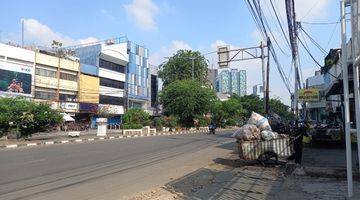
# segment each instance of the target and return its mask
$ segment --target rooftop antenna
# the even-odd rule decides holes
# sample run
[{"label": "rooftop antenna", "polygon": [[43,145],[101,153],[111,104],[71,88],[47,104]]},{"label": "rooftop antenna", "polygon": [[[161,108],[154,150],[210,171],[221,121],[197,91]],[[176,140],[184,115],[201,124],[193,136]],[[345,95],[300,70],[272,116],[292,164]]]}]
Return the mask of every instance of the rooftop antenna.
[{"label": "rooftop antenna", "polygon": [[22,36],[21,34],[22,42],[22,49],[24,46],[24,19],[21,19],[22,33],[21,32]]}]

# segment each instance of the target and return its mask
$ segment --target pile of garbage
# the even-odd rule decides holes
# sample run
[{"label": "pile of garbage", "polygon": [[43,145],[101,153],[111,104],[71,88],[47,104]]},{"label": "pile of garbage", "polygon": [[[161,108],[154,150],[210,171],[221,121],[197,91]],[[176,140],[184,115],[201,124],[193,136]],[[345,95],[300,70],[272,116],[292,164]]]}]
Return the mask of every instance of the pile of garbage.
[{"label": "pile of garbage", "polygon": [[259,114],[253,111],[247,123],[243,126],[238,129],[233,135],[237,140],[248,141],[256,140],[260,140],[261,139],[266,141],[276,139],[282,136],[277,133],[277,132],[272,131],[272,129],[269,123],[268,119]]}]

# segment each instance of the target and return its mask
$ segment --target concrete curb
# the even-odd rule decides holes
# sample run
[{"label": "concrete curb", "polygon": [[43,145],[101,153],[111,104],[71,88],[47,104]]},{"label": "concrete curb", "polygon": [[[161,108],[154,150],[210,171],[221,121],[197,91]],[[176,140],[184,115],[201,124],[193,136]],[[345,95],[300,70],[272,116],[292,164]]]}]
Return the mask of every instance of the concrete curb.
[{"label": "concrete curb", "polygon": [[[166,132],[151,134],[147,134],[126,136],[120,135],[114,136],[98,137],[82,139],[74,139],[76,138],[70,139],[55,140],[49,141],[45,141],[39,142],[33,143],[35,142],[29,143],[23,143],[4,145],[0,146],[0,150],[7,149],[13,149],[23,147],[24,147],[47,146],[57,144],[79,143],[98,141],[102,140],[103,141],[107,140],[122,139],[132,138],[143,137],[162,136],[173,135],[179,135],[188,134],[201,133],[205,134],[209,132],[207,131],[200,130],[198,131],[188,131],[170,132]],[[218,132],[234,130],[232,129],[220,129]]]}]

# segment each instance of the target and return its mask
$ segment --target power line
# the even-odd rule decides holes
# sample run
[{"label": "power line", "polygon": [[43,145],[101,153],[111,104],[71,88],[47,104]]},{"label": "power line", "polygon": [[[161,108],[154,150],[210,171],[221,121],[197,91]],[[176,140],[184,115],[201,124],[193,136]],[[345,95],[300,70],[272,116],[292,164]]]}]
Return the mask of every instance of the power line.
[{"label": "power line", "polygon": [[[258,15],[257,15],[254,9],[252,4],[251,4],[250,0],[244,0],[257,27],[260,33],[264,39],[268,39],[268,35],[265,27],[263,23],[261,25],[259,17],[262,17]],[[285,75],[281,66],[276,55],[276,53],[271,44],[268,48],[270,48],[270,51],[276,65],[277,69],[284,84],[288,90],[288,91],[291,95],[290,87],[290,84],[288,80],[289,79],[286,79]],[[256,4],[256,3],[254,0],[253,2]]]},{"label": "power line", "polygon": [[[308,49],[300,38],[298,38],[301,44],[311,58],[320,68],[321,69],[323,67],[314,57],[311,53],[309,49]],[[339,78],[332,74],[333,73],[327,72],[325,73],[327,73],[331,76],[337,79],[339,79]]]},{"label": "power line", "polygon": [[[266,18],[263,13],[262,8],[261,10],[261,5],[259,1],[256,3],[256,0],[253,0],[253,2],[259,17],[260,17],[260,21],[265,30],[267,29],[264,26],[264,22],[269,32],[272,37],[272,38],[275,42],[275,43],[283,54],[286,56],[289,56],[283,49],[280,45],[273,33]],[[267,31],[266,34],[268,37]]]},{"label": "power line", "polygon": [[302,21],[298,21],[302,23],[302,24],[315,25],[330,25],[339,24],[340,22],[341,21],[331,22],[312,22]]},{"label": "power line", "polygon": [[326,50],[322,47],[321,46],[317,41],[316,43],[316,40],[311,37],[303,28],[302,26],[299,26],[300,28],[306,35],[315,46],[319,48],[319,50],[323,52],[326,56],[327,53]]},{"label": "power line", "polygon": [[278,23],[280,27],[284,37],[287,43],[291,50],[291,47],[290,42],[289,42],[284,30],[281,22],[277,13],[274,5],[272,0],[270,0],[271,6],[273,10],[273,12],[274,12]]}]

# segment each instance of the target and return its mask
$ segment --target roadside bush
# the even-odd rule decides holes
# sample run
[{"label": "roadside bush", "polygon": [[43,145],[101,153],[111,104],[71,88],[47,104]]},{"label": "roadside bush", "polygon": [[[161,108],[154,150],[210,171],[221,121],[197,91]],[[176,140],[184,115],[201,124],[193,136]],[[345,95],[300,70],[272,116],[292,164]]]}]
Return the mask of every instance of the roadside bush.
[{"label": "roadside bush", "polygon": [[151,124],[150,116],[148,113],[139,108],[130,108],[125,114],[123,120],[123,129],[138,129],[144,127],[142,126],[147,126]]},{"label": "roadside bush", "polygon": [[123,129],[140,129],[144,127],[140,124],[130,124],[124,123],[123,125]]},{"label": "roadside bush", "polygon": [[163,127],[164,122],[162,118],[160,117],[155,117],[152,122],[153,127],[155,127],[157,131],[161,131]]},{"label": "roadside bush", "polygon": [[179,125],[179,118],[175,116],[171,115],[169,116],[164,116],[162,117],[163,123],[164,126],[167,127],[171,128],[172,129]]},{"label": "roadside bush", "polygon": [[30,136],[34,133],[47,130],[61,123],[62,117],[58,111],[51,109],[49,105],[38,103],[33,102],[22,98],[0,98],[0,136],[9,135],[17,138]]}]

